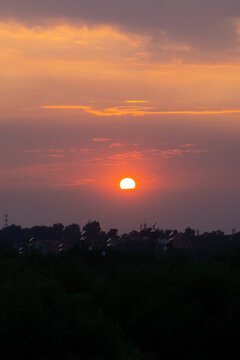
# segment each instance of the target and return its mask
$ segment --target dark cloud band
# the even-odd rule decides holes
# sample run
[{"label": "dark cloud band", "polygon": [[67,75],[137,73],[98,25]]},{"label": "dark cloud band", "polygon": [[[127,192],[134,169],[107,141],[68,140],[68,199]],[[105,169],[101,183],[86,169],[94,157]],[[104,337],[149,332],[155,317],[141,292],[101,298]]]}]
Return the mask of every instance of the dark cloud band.
[{"label": "dark cloud band", "polygon": [[240,16],[240,2],[237,0],[166,0],[100,0],[40,0],[14,0],[0,1],[0,19],[16,19],[34,24],[54,18],[67,18],[74,22],[77,21],[95,24],[109,24],[119,26],[136,31],[151,33],[157,40],[159,31],[164,31],[170,36],[177,41],[184,42],[196,46],[200,49],[214,50],[222,50],[234,47],[237,39],[236,24],[235,20]]}]

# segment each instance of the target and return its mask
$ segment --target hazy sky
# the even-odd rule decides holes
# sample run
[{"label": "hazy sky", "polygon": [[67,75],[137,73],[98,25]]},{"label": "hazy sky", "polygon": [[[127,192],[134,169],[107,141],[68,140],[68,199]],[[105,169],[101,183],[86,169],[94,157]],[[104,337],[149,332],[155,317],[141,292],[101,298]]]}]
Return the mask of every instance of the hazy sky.
[{"label": "hazy sky", "polygon": [[[89,220],[99,220],[104,228],[117,227],[121,232],[136,228],[146,221],[150,225],[157,222],[160,227],[183,229],[189,225],[202,231],[221,228],[228,232],[233,228],[240,229],[240,169],[239,164],[240,140],[240,2],[236,0],[133,0],[129,1],[101,0],[42,0],[0,1],[0,210],[2,214],[8,210],[10,221],[21,225],[50,224],[56,222],[85,224]],[[133,177],[137,184],[136,191],[120,192],[119,183],[122,177]]]}]

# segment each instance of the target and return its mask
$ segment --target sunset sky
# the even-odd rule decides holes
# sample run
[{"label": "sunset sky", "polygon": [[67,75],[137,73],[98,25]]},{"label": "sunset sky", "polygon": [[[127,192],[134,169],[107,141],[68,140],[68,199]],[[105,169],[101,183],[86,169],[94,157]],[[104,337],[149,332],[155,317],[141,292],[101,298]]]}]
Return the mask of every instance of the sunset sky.
[{"label": "sunset sky", "polygon": [[[240,43],[240,0],[102,0],[6,0],[0,0],[0,210],[3,215],[7,210],[10,223],[28,226],[62,222],[66,225],[75,222],[83,225],[89,220],[99,220],[104,229],[115,227],[120,229],[120,233],[139,228],[141,223],[153,224],[157,222],[159,227],[183,229],[188,225],[202,231],[222,229],[229,233],[232,228],[240,229]],[[123,177],[133,177],[136,182],[136,190],[120,191],[119,182]]]}]

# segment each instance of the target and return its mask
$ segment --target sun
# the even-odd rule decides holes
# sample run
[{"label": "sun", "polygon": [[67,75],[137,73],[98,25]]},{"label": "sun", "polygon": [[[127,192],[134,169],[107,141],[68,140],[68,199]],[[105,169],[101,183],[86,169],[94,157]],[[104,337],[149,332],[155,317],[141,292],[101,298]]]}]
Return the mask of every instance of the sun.
[{"label": "sun", "polygon": [[120,188],[123,190],[130,190],[135,189],[136,185],[134,180],[131,178],[125,178],[121,180],[120,184]]}]

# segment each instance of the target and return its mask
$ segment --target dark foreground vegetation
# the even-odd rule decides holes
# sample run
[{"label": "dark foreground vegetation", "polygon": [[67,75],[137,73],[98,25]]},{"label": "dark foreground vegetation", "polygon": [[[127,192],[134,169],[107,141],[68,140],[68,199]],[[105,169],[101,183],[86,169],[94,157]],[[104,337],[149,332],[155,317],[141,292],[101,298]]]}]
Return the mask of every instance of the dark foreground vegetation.
[{"label": "dark foreground vegetation", "polygon": [[183,255],[157,258],[146,254],[111,251],[104,256],[98,251],[89,252],[83,247],[75,247],[60,254],[44,254],[32,249],[20,255],[16,250],[4,248],[0,249],[0,359],[17,359],[48,360],[53,359],[76,360],[118,360],[192,359],[217,359],[220,355],[229,358],[229,353],[235,349],[238,353],[240,332],[240,249],[234,249],[232,253],[219,255],[207,260],[199,260]]}]

